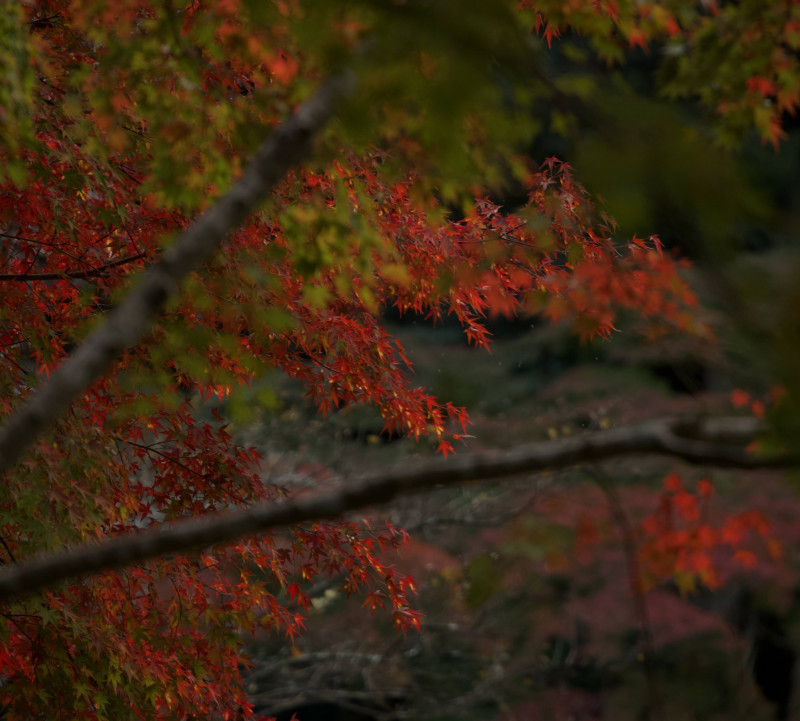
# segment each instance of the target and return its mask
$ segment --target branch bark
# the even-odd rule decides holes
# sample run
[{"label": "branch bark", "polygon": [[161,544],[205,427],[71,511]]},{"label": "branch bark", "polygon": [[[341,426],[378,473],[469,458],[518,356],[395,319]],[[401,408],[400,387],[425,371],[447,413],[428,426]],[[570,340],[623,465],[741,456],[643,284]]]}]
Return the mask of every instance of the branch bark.
[{"label": "branch bark", "polygon": [[166,249],[160,260],[148,268],[121,304],[108,313],[103,324],[83,342],[4,424],[0,431],[0,474],[9,469],[46,427],[65,412],[76,397],[107,371],[115,359],[126,349],[136,344],[189,273],[208,260],[227,234],[241,224],[272,191],[283,178],[290,167],[306,157],[316,134],[332,116],[338,99],[354,84],[351,76],[337,76],[324,85],[287,120],[273,131],[232,189],[201,216]]},{"label": "branch bark", "polygon": [[274,528],[315,520],[333,519],[354,510],[386,503],[399,496],[434,487],[547,471],[628,455],[653,454],[675,457],[692,463],[746,469],[777,468],[800,464],[800,458],[787,456],[762,457],[748,452],[742,447],[753,441],[764,429],[764,424],[755,418],[720,418],[702,420],[654,421],[639,425],[524,446],[503,453],[462,455],[394,469],[313,497],[263,505],[173,523],[27,560],[0,570],[0,601],[39,590],[79,575],[114,569],[168,554],[187,552]]}]

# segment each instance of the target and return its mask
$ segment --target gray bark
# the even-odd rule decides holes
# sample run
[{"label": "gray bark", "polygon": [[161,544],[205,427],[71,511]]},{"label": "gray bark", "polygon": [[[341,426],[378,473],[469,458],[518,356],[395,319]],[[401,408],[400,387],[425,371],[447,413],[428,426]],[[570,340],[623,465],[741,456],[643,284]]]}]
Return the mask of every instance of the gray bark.
[{"label": "gray bark", "polygon": [[187,552],[271,529],[310,521],[337,518],[350,511],[382,504],[402,495],[442,486],[546,471],[628,455],[656,454],[674,457],[693,463],[747,469],[784,467],[798,463],[797,457],[761,457],[742,449],[763,431],[763,424],[754,418],[719,418],[703,420],[658,421],[553,441],[531,444],[503,453],[467,454],[401,467],[358,480],[334,490],[308,498],[260,505],[173,523],[23,561],[0,569],[0,601],[22,594],[33,592],[83,574],[114,569],[168,554]]}]

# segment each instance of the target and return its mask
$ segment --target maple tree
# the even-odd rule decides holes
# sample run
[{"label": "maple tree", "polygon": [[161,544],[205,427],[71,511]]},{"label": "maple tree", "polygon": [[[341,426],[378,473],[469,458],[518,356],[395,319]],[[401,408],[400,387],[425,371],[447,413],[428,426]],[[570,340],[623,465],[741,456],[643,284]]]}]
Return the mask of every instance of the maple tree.
[{"label": "maple tree", "polygon": [[[433,437],[445,458],[467,430],[466,411],[413,385],[403,347],[380,326],[380,308],[457,318],[472,344],[487,346],[486,315],[540,313],[553,320],[569,318],[582,338],[611,335],[619,312],[633,310],[649,318],[653,332],[712,333],[695,314],[696,299],[680,273],[684,265],[652,238],[618,242],[612,221],[597,210],[566,164],[551,158],[538,169],[514,153],[530,127],[523,110],[509,115],[501,85],[511,85],[520,105],[561,92],[523,69],[567,30],[583,32],[603,58],[620,61],[625,48],[656,42],[683,44],[666,91],[699,95],[720,116],[723,138],[754,124],[770,142],[780,140],[782,113],[794,110],[799,92],[797,4],[775,3],[755,18],[754,3],[530,2],[337,4],[224,0],[182,2],[27,0],[0,6],[0,118],[0,279],[4,291],[0,329],[1,470],[0,554],[11,575],[34,556],[111,538],[121,548],[171,522],[286,499],[280,479],[262,478],[257,453],[235,444],[222,416],[211,423],[200,420],[196,409],[211,396],[226,400],[231,414],[243,413],[237,390],[275,367],[300,380],[322,414],[353,403],[377,406],[390,433]],[[239,676],[240,633],[258,626],[291,636],[301,631],[309,584],[319,575],[338,575],[348,593],[364,589],[369,607],[386,606],[401,630],[420,624],[408,597],[414,582],[394,572],[382,552],[403,542],[403,530],[325,518],[396,493],[394,489],[337,497],[258,526],[235,525],[221,537],[202,524],[189,542],[76,567],[101,572],[17,597],[11,584],[3,606],[0,697],[6,718],[246,718],[252,715]],[[685,445],[671,427],[653,429],[649,449],[690,457],[705,450]],[[489,193],[510,178],[524,188],[525,204],[504,210]],[[466,463],[455,480],[506,474],[521,466],[501,463],[484,471]],[[643,447],[640,433],[626,444],[614,436],[597,456]],[[746,465],[750,456],[711,449],[709,459]],[[559,462],[546,452],[526,467],[575,462],[574,447]],[[291,521],[288,538],[248,532]],[[162,554],[226,540],[193,556]],[[440,475],[420,475],[418,487],[451,473],[443,462]]]}]

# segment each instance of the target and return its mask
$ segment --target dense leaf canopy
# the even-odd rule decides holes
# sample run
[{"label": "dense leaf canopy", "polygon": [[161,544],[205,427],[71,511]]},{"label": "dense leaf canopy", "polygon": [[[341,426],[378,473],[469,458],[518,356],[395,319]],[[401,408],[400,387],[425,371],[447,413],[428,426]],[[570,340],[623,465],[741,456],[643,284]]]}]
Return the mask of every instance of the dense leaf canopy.
[{"label": "dense leaf canopy", "polygon": [[[157,263],[221,203],[264,141],[284,129],[303,100],[343,72],[354,79],[333,120],[313,136],[313,151],[281,176],[272,196],[239,221],[218,227],[214,257],[151,306],[162,313],[140,342],[118,351],[109,369],[25,448],[13,448],[20,461],[6,473],[0,494],[0,557],[3,563],[188,517],[285,497],[280,479],[264,478],[256,452],[236,445],[225,423],[247,417],[242,389],[274,367],[301,381],[322,414],[354,403],[377,406],[389,433],[432,437],[445,456],[466,430],[466,411],[415,386],[403,348],[380,324],[382,309],[458,319],[471,343],[487,346],[486,316],[525,314],[570,320],[580,337],[608,336],[622,310],[643,314],[652,333],[685,332],[710,337],[676,259],[655,239],[620,239],[562,161],[533,164],[520,153],[539,129],[534,109],[544,103],[560,108],[565,123],[580,104],[580,90],[543,72],[550,47],[565,33],[580,33],[603,61],[622,62],[632,47],[660,49],[664,93],[698,99],[716,116],[719,139],[729,143],[751,128],[777,143],[784,113],[794,111],[799,93],[800,6],[795,3],[725,3],[613,1],[353,2],[201,0],[27,0],[0,4],[0,284],[0,404],[7,434],[31,397],[141,281],[139,272]],[[302,628],[307,586],[318,576],[339,575],[347,592],[366,589],[368,606],[387,606],[400,629],[419,624],[407,597],[413,582],[393,572],[382,553],[403,541],[402,530],[342,521],[297,525],[286,536],[259,535],[194,556],[169,557],[65,583],[48,592],[6,603],[0,619],[0,696],[8,719],[247,718],[251,714],[239,677],[240,632],[259,626],[292,636]],[[522,201],[504,208],[496,199],[511,187]],[[203,402],[216,397],[213,420],[198,413]]]}]

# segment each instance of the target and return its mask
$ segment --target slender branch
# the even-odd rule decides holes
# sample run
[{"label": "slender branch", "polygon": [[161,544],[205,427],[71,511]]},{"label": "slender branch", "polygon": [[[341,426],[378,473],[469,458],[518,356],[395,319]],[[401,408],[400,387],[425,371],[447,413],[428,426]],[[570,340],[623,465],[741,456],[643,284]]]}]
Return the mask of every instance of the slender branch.
[{"label": "slender branch", "polygon": [[0,542],[8,555],[12,563],[17,563],[15,556],[8,545],[4,537],[0,535]]},{"label": "slender branch", "polygon": [[[0,569],[0,600],[41,589],[79,575],[114,569],[168,554],[187,552],[278,527],[293,525],[313,520],[333,519],[354,510],[386,503],[400,496],[434,487],[546,471],[628,455],[655,454],[676,457],[692,463],[749,469],[783,467],[800,464],[800,458],[785,456],[762,457],[746,452],[741,446],[754,440],[765,427],[756,418],[730,418],[701,421],[653,421],[639,425],[524,446],[502,453],[468,454],[401,467],[374,475],[315,496],[277,503],[269,503],[162,525],[53,553]],[[724,443],[704,438],[726,438]],[[684,436],[688,431],[693,431],[694,438]]]},{"label": "slender branch", "polygon": [[7,233],[3,232],[0,232],[0,238],[5,238],[52,248],[54,252],[58,252],[78,262],[83,262],[81,258],[63,249],[59,244]]},{"label": "slender branch", "polygon": [[660,721],[664,716],[664,704],[656,661],[655,646],[646,598],[642,583],[641,571],[638,559],[634,528],[626,512],[618,491],[611,479],[599,468],[588,469],[606,497],[612,520],[619,530],[628,568],[628,578],[634,610],[641,630],[643,658],[648,700],[646,718],[651,716]]},{"label": "slender branch", "polygon": [[102,275],[109,269],[133,262],[146,256],[142,253],[121,258],[103,265],[99,267],[95,267],[85,271],[56,272],[44,273],[0,274],[0,281],[21,282],[27,282],[42,281],[64,279],[84,279],[96,277]]},{"label": "slender branch", "polygon": [[332,116],[337,101],[352,85],[351,76],[337,76],[324,85],[287,120],[273,131],[239,180],[226,195],[219,199],[168,247],[159,261],[150,266],[120,305],[108,313],[104,323],[82,343],[6,422],[0,430],[0,474],[10,468],[44,429],[67,410],[74,399],[107,371],[118,355],[141,339],[152,321],[161,311],[167,299],[176,293],[180,284],[191,271],[209,259],[227,234],[241,224],[271,192],[284,177],[290,167],[306,157],[316,134]]},{"label": "slender branch", "polygon": [[[116,437],[114,440],[123,442],[146,451],[148,455],[153,454],[158,456],[180,468],[189,474],[204,481],[207,480],[206,476],[182,462],[177,458],[173,457],[166,453],[155,448],[155,444],[146,445]],[[221,485],[216,486],[226,495],[239,503],[247,503],[243,498]]]}]

